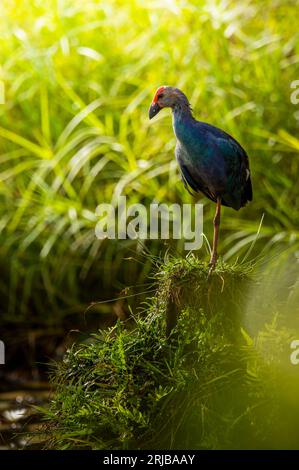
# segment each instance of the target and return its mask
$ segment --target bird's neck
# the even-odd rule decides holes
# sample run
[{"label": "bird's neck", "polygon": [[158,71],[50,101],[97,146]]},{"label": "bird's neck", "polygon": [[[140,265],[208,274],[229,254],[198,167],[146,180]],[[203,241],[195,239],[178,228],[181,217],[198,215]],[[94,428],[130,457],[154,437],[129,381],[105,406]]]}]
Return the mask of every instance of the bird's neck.
[{"label": "bird's neck", "polygon": [[173,117],[174,121],[188,120],[188,119],[192,120],[194,119],[192,113],[189,102],[179,101],[172,107]]},{"label": "bird's neck", "polygon": [[177,103],[172,109],[173,115],[173,126],[174,132],[176,136],[179,141],[183,142],[187,139],[189,139],[188,135],[191,130],[193,122],[195,121],[192,114],[192,111],[188,102]]}]

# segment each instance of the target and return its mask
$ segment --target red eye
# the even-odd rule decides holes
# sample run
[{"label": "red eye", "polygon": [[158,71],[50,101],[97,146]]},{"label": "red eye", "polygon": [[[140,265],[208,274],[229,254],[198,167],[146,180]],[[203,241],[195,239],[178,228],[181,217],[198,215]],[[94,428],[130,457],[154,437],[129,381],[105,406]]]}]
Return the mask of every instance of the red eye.
[{"label": "red eye", "polygon": [[162,93],[160,93],[158,97],[158,99],[163,98],[164,94]]}]

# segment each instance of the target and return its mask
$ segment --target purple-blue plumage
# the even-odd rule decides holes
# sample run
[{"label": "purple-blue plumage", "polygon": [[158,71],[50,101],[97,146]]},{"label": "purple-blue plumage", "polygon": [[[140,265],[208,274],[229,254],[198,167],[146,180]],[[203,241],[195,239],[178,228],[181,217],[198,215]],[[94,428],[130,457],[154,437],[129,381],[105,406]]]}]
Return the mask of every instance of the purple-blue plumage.
[{"label": "purple-blue plumage", "polygon": [[[237,210],[253,199],[248,157],[245,151],[234,138],[222,130],[209,124],[195,120],[192,114],[189,103],[186,97],[180,90],[167,86],[167,99],[172,101],[173,119],[173,126],[177,141],[175,155],[180,167],[183,181],[187,189],[189,187],[196,192],[200,191],[215,202],[220,195],[222,204]],[[162,102],[165,97],[165,87],[161,87],[163,97],[156,101],[155,106],[159,101],[158,111],[166,105]]]},{"label": "purple-blue plumage", "polygon": [[173,127],[177,140],[175,155],[178,162],[185,187],[196,192],[200,191],[217,204],[216,213],[214,220],[214,233],[212,254],[210,263],[213,270],[217,259],[217,248],[221,205],[229,206],[237,211],[252,199],[252,189],[248,157],[245,151],[237,141],[227,133],[220,129],[207,123],[198,121],[193,117],[189,102],[186,96],[178,88],[161,86],[158,89],[154,96],[149,112],[150,119],[154,116],[164,107],[171,107],[173,112]]}]

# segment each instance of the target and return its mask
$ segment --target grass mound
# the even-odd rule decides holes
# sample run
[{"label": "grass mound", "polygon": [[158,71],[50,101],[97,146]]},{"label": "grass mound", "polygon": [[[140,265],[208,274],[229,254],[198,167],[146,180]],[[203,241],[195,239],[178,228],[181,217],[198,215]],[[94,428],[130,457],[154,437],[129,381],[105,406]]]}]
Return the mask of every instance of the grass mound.
[{"label": "grass mound", "polygon": [[264,447],[273,418],[273,396],[269,366],[259,353],[253,342],[241,326],[241,307],[252,279],[244,268],[220,265],[210,279],[206,279],[208,267],[194,258],[182,260],[173,260],[164,265],[157,275],[159,286],[157,293],[146,305],[146,315],[138,315],[128,324],[117,323],[114,327],[91,336],[88,342],[74,346],[69,350],[63,362],[54,367],[52,382],[56,391],[55,397],[46,413],[46,417],[49,421],[49,446],[62,449],[71,448],[113,449],[229,448]]}]

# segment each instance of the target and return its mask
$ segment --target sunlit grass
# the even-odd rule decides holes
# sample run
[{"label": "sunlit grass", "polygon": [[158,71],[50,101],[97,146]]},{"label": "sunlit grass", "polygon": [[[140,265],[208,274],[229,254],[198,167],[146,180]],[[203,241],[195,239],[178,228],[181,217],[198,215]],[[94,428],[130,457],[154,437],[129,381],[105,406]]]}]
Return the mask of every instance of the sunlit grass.
[{"label": "sunlit grass", "polygon": [[[266,245],[267,250],[278,244],[293,251],[298,250],[299,198],[297,176],[299,172],[298,109],[290,103],[290,84],[299,75],[298,54],[297,0],[287,5],[283,2],[187,1],[143,2],[58,1],[34,1],[2,1],[0,80],[5,80],[6,106],[0,106],[0,138],[1,254],[4,272],[0,290],[5,301],[9,298],[9,317],[17,319],[22,314],[42,316],[54,321],[56,313],[81,308],[81,303],[93,300],[104,285],[117,289],[126,284],[137,282],[140,271],[123,262],[128,247],[136,250],[136,243],[101,243],[94,238],[95,208],[99,203],[113,201],[121,194],[127,195],[132,202],[190,202],[191,198],[181,184],[173,154],[175,141],[172,131],[170,113],[165,111],[153,122],[148,122],[147,111],[154,89],[161,84],[175,85],[184,89],[192,104],[196,117],[222,127],[239,139],[250,155],[255,200],[239,213],[225,208],[222,221],[221,250],[227,261],[244,254],[255,237],[263,212],[265,216],[255,251]],[[205,234],[210,238],[214,205],[204,200]],[[164,250],[164,246],[157,245],[154,250]],[[207,256],[202,250],[199,257]]]}]

